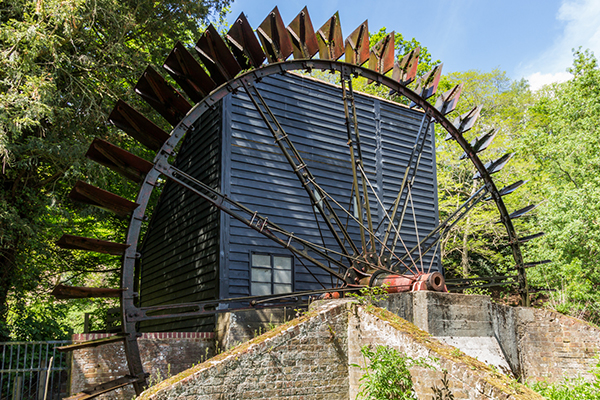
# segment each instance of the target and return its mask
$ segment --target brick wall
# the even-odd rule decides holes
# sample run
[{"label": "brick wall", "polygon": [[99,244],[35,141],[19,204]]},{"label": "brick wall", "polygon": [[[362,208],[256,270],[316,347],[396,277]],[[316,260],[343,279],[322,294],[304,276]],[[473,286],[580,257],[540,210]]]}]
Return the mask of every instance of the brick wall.
[{"label": "brick wall", "polygon": [[560,380],[564,377],[591,376],[588,371],[598,362],[597,357],[600,353],[600,330],[580,320],[547,310],[527,308],[519,308],[517,329],[519,340],[519,350],[520,362],[524,378],[528,380],[547,380],[552,382]]},{"label": "brick wall", "polygon": [[[214,355],[214,340],[215,334],[211,332],[170,332],[166,333],[145,333],[138,339],[144,370],[150,374],[149,383],[155,384],[209,358]],[[122,341],[96,347],[80,349],[73,352],[71,373],[70,392],[74,394],[88,388],[129,374]],[[99,399],[124,399],[129,400],[136,396],[131,385],[99,397]],[[75,334],[72,339],[74,343],[98,339],[110,336],[112,334]]]},{"label": "brick wall", "polygon": [[142,393],[141,399],[171,399],[176,398],[201,400],[226,398],[233,399],[271,399],[275,398],[302,399],[348,399],[347,358],[347,310],[332,303],[308,314],[278,327],[244,344],[219,355],[212,359],[162,383]]}]

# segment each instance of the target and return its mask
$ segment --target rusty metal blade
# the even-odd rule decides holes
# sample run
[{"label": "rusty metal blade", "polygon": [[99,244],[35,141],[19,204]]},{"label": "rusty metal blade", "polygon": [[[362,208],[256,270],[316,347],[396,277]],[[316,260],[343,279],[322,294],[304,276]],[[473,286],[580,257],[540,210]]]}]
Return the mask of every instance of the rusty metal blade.
[{"label": "rusty metal blade", "polygon": [[528,263],[524,264],[524,268],[529,268],[545,264],[551,263],[553,261],[551,260],[542,260],[544,261],[540,261]]},{"label": "rusty metal blade", "polygon": [[479,117],[483,106],[477,106],[469,111],[457,117],[453,122],[453,124],[457,129],[460,133],[464,133],[472,128]]},{"label": "rusty metal blade", "polygon": [[528,242],[529,241],[540,237],[545,235],[545,232],[541,232],[520,238],[519,237],[519,242],[522,243]]},{"label": "rusty metal blade", "polygon": [[267,57],[269,63],[277,62],[286,60],[293,53],[293,45],[289,34],[286,29],[280,14],[276,6],[264,20],[257,29],[257,33]]},{"label": "rusty metal blade", "polygon": [[368,61],[369,57],[369,41],[368,20],[365,21],[351,33],[345,41],[345,61],[352,64],[361,65]]},{"label": "rusty metal blade", "polygon": [[439,64],[430,71],[418,79],[417,83],[417,87],[415,92],[421,95],[424,99],[426,99],[434,95],[437,89],[441,75],[443,64]]},{"label": "rusty metal blade", "polygon": [[[498,134],[499,130],[498,128],[492,128],[491,130],[479,137],[473,140],[470,144],[472,150],[474,154],[478,153],[486,149],[490,145],[497,134]],[[460,160],[464,159],[468,156],[466,152],[461,155]]]},{"label": "rusty metal blade", "polygon": [[457,106],[460,95],[461,95],[464,84],[461,83],[448,91],[439,96],[434,107],[444,115],[446,115],[454,110]]},{"label": "rusty metal blade", "polygon": [[113,242],[65,234],[59,240],[56,244],[63,249],[72,249],[92,251],[112,255],[123,255],[125,251],[129,246],[128,244],[117,243]]},{"label": "rusty metal blade", "polygon": [[109,168],[126,178],[138,183],[142,181],[144,177],[152,168],[153,164],[120,148],[110,143],[100,139],[94,139],[85,156],[91,160],[96,162]]},{"label": "rusty metal blade", "polygon": [[537,205],[529,205],[510,214],[509,217],[510,219],[514,219],[519,218],[525,215],[537,207]]},{"label": "rusty metal blade", "polygon": [[[395,32],[391,32],[380,41],[373,46],[370,50],[368,68],[382,74],[386,73],[393,69],[394,65],[395,45]],[[373,81],[369,81],[370,84]]]},{"label": "rusty metal blade", "polygon": [[316,33],[319,50],[319,58],[326,60],[338,60],[344,53],[344,43],[339,16],[339,12],[336,12]]},{"label": "rusty metal blade", "polygon": [[124,289],[103,288],[77,287],[67,286],[60,284],[55,287],[51,293],[54,296],[58,299],[69,299],[92,298],[112,298],[119,297]]},{"label": "rusty metal blade", "polygon": [[149,65],[136,85],[134,89],[142,98],[160,114],[173,126],[177,125],[179,122],[187,113],[191,109],[191,105],[187,101],[179,92],[166,82],[164,78]]},{"label": "rusty metal blade", "polygon": [[[486,169],[490,175],[500,171],[508,162],[512,158],[513,154],[514,153],[507,153],[500,158],[494,161],[491,161],[485,164]],[[477,179],[481,178],[480,173],[478,172],[474,175],[473,179]]]},{"label": "rusty metal blade", "polygon": [[[510,185],[506,186],[499,191],[499,196],[504,196],[512,193],[519,188],[519,187],[528,182],[529,181],[526,181],[520,180]],[[488,201],[492,199],[492,197],[490,196],[483,200]]]},{"label": "rusty metal blade", "polygon": [[208,74],[185,47],[178,41],[165,61],[163,66],[189,97],[192,101],[196,103],[200,101],[216,87],[216,83],[212,80]]},{"label": "rusty metal blade", "polygon": [[128,217],[139,205],[120,196],[81,181],[77,181],[69,196],[72,200],[87,204],[93,205],[110,211],[121,217]]},{"label": "rusty metal blade", "polygon": [[260,67],[266,58],[266,56],[251,26],[242,12],[232,26],[226,36],[226,39],[230,45],[232,52],[240,65],[244,70],[252,67],[256,68]]},{"label": "rusty metal blade", "polygon": [[306,5],[302,10],[287,27],[292,42],[294,59],[306,59],[311,58],[319,51],[319,47],[312,23]]},{"label": "rusty metal blade", "polygon": [[503,196],[513,193],[514,191],[524,184],[528,182],[529,181],[520,180],[516,182],[501,189],[499,192],[500,195]]},{"label": "rusty metal blade", "polygon": [[125,337],[123,334],[116,334],[111,336],[104,338],[82,342],[80,342],[64,346],[58,347],[56,349],[61,352],[67,352],[77,350],[84,348],[96,347],[102,345],[118,342],[124,341]]},{"label": "rusty metal blade", "polygon": [[229,49],[224,41],[212,24],[207,27],[207,28],[196,44],[195,48],[202,62],[205,66],[214,82],[218,85],[220,85],[234,78],[242,69],[235,57]]},{"label": "rusty metal blade", "polygon": [[109,392],[124,386],[138,382],[142,382],[144,379],[129,375],[125,375],[127,376],[110,381],[104,383],[85,390],[72,396],[64,399],[67,400],[84,400],[91,399],[100,395],[101,394]]},{"label": "rusty metal blade", "polygon": [[109,116],[109,122],[125,132],[148,148],[155,151],[161,148],[162,144],[170,137],[167,133],[128,104],[122,100],[118,100],[117,103]]},{"label": "rusty metal blade", "polygon": [[400,62],[395,63],[392,75],[392,79],[404,85],[405,86],[411,83],[415,78],[417,73],[419,57],[420,53],[420,47],[417,47],[404,55]]}]

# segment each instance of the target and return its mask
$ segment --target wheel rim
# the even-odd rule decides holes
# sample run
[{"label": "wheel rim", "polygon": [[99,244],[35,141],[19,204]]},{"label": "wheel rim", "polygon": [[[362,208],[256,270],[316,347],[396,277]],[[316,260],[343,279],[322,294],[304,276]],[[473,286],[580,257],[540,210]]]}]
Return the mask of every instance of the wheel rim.
[{"label": "wheel rim", "polygon": [[[136,263],[140,256],[138,248],[142,226],[146,220],[145,215],[150,197],[161,176],[178,179],[169,160],[175,155],[175,150],[187,132],[191,129],[204,113],[230,94],[239,91],[245,91],[251,98],[255,83],[269,76],[295,71],[328,71],[338,73],[346,91],[350,86],[353,78],[360,77],[388,88],[411,102],[422,110],[427,124],[433,122],[442,127],[461,148],[474,166],[482,182],[482,195],[479,200],[486,194],[492,198],[500,214],[500,220],[505,226],[519,278],[518,282],[525,305],[527,301],[527,286],[519,239],[512,223],[512,217],[507,210],[502,197],[505,193],[498,190],[491,177],[495,165],[484,165],[471,144],[461,135],[465,131],[459,123],[457,127],[447,119],[444,107],[437,107],[427,102],[424,92],[418,93],[410,89],[404,84],[371,69],[353,64],[339,61],[312,59],[307,58],[288,61],[283,56],[283,61],[262,65],[229,79],[205,96],[201,97],[182,119],[176,123],[170,135],[161,145],[151,167],[146,173],[136,200],[137,206],[132,213],[123,255],[121,282],[121,299],[122,323],[125,347],[130,374],[139,379],[132,383],[138,395],[145,386],[145,375],[141,360],[137,339],[139,335],[136,325],[146,311],[136,305]],[[366,185],[367,179],[355,179],[356,191],[360,197],[361,192],[357,183],[362,182],[363,197],[369,190]],[[389,240],[387,236],[380,243],[379,249],[375,248],[381,258]],[[370,243],[376,248],[373,229],[365,225],[366,235],[371,236]],[[369,264],[365,243],[367,239],[362,239],[362,256],[365,264]],[[355,253],[352,257],[354,264],[359,264]],[[346,118],[357,114],[346,111]],[[417,246],[419,252],[426,251],[422,246]],[[373,268],[380,270],[376,264],[370,263]],[[470,117],[477,118],[473,115],[464,117],[467,122]],[[403,204],[408,204],[408,193]],[[257,90],[255,98],[261,98]],[[289,238],[288,247],[294,238]],[[392,216],[387,216],[391,220],[397,220]],[[419,269],[417,265],[413,265],[415,271]],[[428,233],[423,233],[421,237],[426,237]],[[441,286],[436,276],[437,286]],[[212,72],[215,79],[218,73]],[[350,153],[354,158],[354,149]],[[362,171],[353,171],[356,175]],[[348,104],[344,99],[344,105]]]}]

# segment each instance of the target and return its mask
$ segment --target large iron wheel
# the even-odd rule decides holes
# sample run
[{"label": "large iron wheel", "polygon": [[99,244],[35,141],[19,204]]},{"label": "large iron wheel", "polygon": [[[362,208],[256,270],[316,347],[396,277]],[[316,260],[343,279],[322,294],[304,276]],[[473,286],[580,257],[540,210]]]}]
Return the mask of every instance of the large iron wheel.
[{"label": "large iron wheel", "polygon": [[[348,37],[343,48],[339,18],[337,13],[315,33],[305,8],[286,29],[276,8],[256,30],[263,48],[242,13],[224,40],[211,25],[196,44],[196,51],[204,69],[183,45],[177,44],[163,65],[194,105],[149,66],[135,90],[174,127],[169,135],[121,100],[110,115],[111,122],[157,153],[152,163],[96,138],[86,156],[141,184],[139,194],[133,202],[81,182],[74,187],[73,198],[109,209],[120,215],[131,215],[126,242],[122,244],[66,235],[57,242],[61,247],[95,251],[122,256],[121,289],[110,289],[57,287],[54,292],[60,297],[120,297],[122,313],[122,333],[108,340],[74,345],[71,349],[120,340],[124,341],[130,375],[91,389],[77,398],[90,398],[131,383],[139,395],[146,384],[137,342],[139,322],[155,318],[198,315],[219,311],[206,309],[208,302],[157,307],[139,307],[136,300],[139,247],[149,199],[159,180],[166,178],[179,184],[245,225],[277,243],[298,258],[330,275],[337,282],[322,291],[354,289],[383,281],[375,278],[384,274],[405,275],[413,283],[428,273],[437,257],[441,237],[479,203],[488,197],[496,204],[515,260],[519,289],[525,306],[528,301],[526,275],[519,244],[528,238],[518,238],[511,220],[529,211],[530,207],[509,214],[501,197],[517,189],[520,182],[498,191],[491,177],[509,161],[510,154],[484,165],[477,154],[490,144],[494,134],[488,133],[469,143],[462,135],[475,124],[481,109],[477,107],[451,122],[445,116],[454,110],[461,91],[460,85],[439,96],[434,105],[426,100],[436,92],[442,66],[419,78],[415,90],[407,87],[416,77],[418,50],[414,50],[395,63],[393,33],[370,49],[366,21]],[[334,245],[307,240],[277,225],[277,218],[263,215],[194,178],[175,166],[176,150],[188,131],[200,121],[202,115],[231,93],[239,93],[248,96],[307,195],[315,211],[315,219]],[[341,93],[339,101],[343,104],[349,164],[353,179],[348,188],[358,200],[351,204],[342,204],[319,183],[271,108],[268,100],[262,95],[259,82],[265,77],[292,72],[326,71],[335,74]],[[388,89],[407,104],[422,111],[420,125],[394,201],[391,205],[383,205],[374,188],[362,153],[353,82],[364,79]],[[443,130],[464,150],[464,155],[474,166],[481,187],[448,218],[425,231],[414,226],[419,245],[407,247],[398,231],[406,217],[416,213],[411,192],[433,123]],[[386,211],[378,227],[369,212],[376,202]],[[360,240],[354,241],[346,228],[351,224],[360,232]],[[150,314],[157,310],[175,313],[168,315]],[[336,61],[345,53],[347,62]],[[293,52],[294,60],[285,61]],[[321,59],[312,59],[318,51]],[[392,77],[384,75],[394,69]],[[443,288],[443,280],[436,284]],[[308,293],[291,293],[296,296]]]}]

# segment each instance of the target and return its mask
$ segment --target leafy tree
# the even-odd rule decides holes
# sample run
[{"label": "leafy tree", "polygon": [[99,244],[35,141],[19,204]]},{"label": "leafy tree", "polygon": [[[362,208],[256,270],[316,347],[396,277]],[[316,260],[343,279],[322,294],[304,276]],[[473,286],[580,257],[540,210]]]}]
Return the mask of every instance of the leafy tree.
[{"label": "leafy tree", "polygon": [[522,152],[531,157],[535,189],[545,200],[538,210],[537,222],[546,235],[529,246],[529,258],[534,261],[548,259],[553,262],[533,268],[528,272],[532,282],[541,287],[557,290],[550,301],[558,310],[578,316],[589,317],[596,322],[600,321],[600,222],[600,152],[598,144],[600,136],[600,71],[597,60],[591,52],[579,50],[574,52],[574,63],[570,71],[574,76],[572,80],[547,87],[542,91],[529,111],[527,129],[521,140]]},{"label": "leafy tree", "polygon": [[[438,96],[461,82],[464,86],[457,109],[447,117],[451,120],[477,106],[482,106],[481,116],[473,129],[465,133],[465,137],[470,141],[493,129],[499,130],[491,146],[479,155],[484,163],[499,158],[508,152],[517,153],[506,167],[494,176],[494,181],[499,189],[520,179],[526,179],[529,174],[526,160],[520,156],[513,142],[523,128],[525,113],[532,100],[526,81],[514,81],[507,77],[505,72],[496,69],[490,72],[473,71],[457,72],[442,76],[438,90]],[[503,225],[498,224],[499,216],[495,205],[491,200],[480,203],[459,223],[452,228],[442,245],[442,257],[446,271],[452,277],[514,275],[514,261],[509,248],[503,247],[506,243],[506,231]],[[455,143],[445,141],[444,133],[440,131],[437,138],[437,151],[436,155],[440,216],[442,220],[453,212],[481,187],[481,180],[473,180],[474,170],[472,163],[459,159],[463,152]],[[503,198],[510,212],[530,204],[527,187]],[[519,233],[528,232],[527,221],[513,221],[519,225],[517,229]]]},{"label": "leafy tree", "polygon": [[[81,235],[117,241],[122,238],[125,222],[111,216],[96,217],[87,208],[63,202],[75,179],[83,179],[130,198],[135,191],[134,187],[106,170],[83,161],[83,155],[93,137],[106,138],[145,157],[149,156],[129,138],[106,125],[106,118],[117,98],[132,98],[132,88],[147,64],[161,65],[176,38],[188,43],[197,37],[201,24],[222,12],[230,0],[181,1],[51,0],[40,1],[6,0],[0,3],[0,195],[0,341],[8,338],[9,330],[6,324],[9,303],[28,302],[23,295],[33,290],[45,290],[57,281],[57,274],[63,272],[69,276],[87,271],[106,272],[97,282],[105,285],[114,284],[118,277],[112,273],[116,267],[114,258],[57,251],[52,243],[65,231],[73,232],[75,225]],[[135,105],[149,115],[148,107],[139,102]],[[16,318],[24,308],[15,306]]]}]

